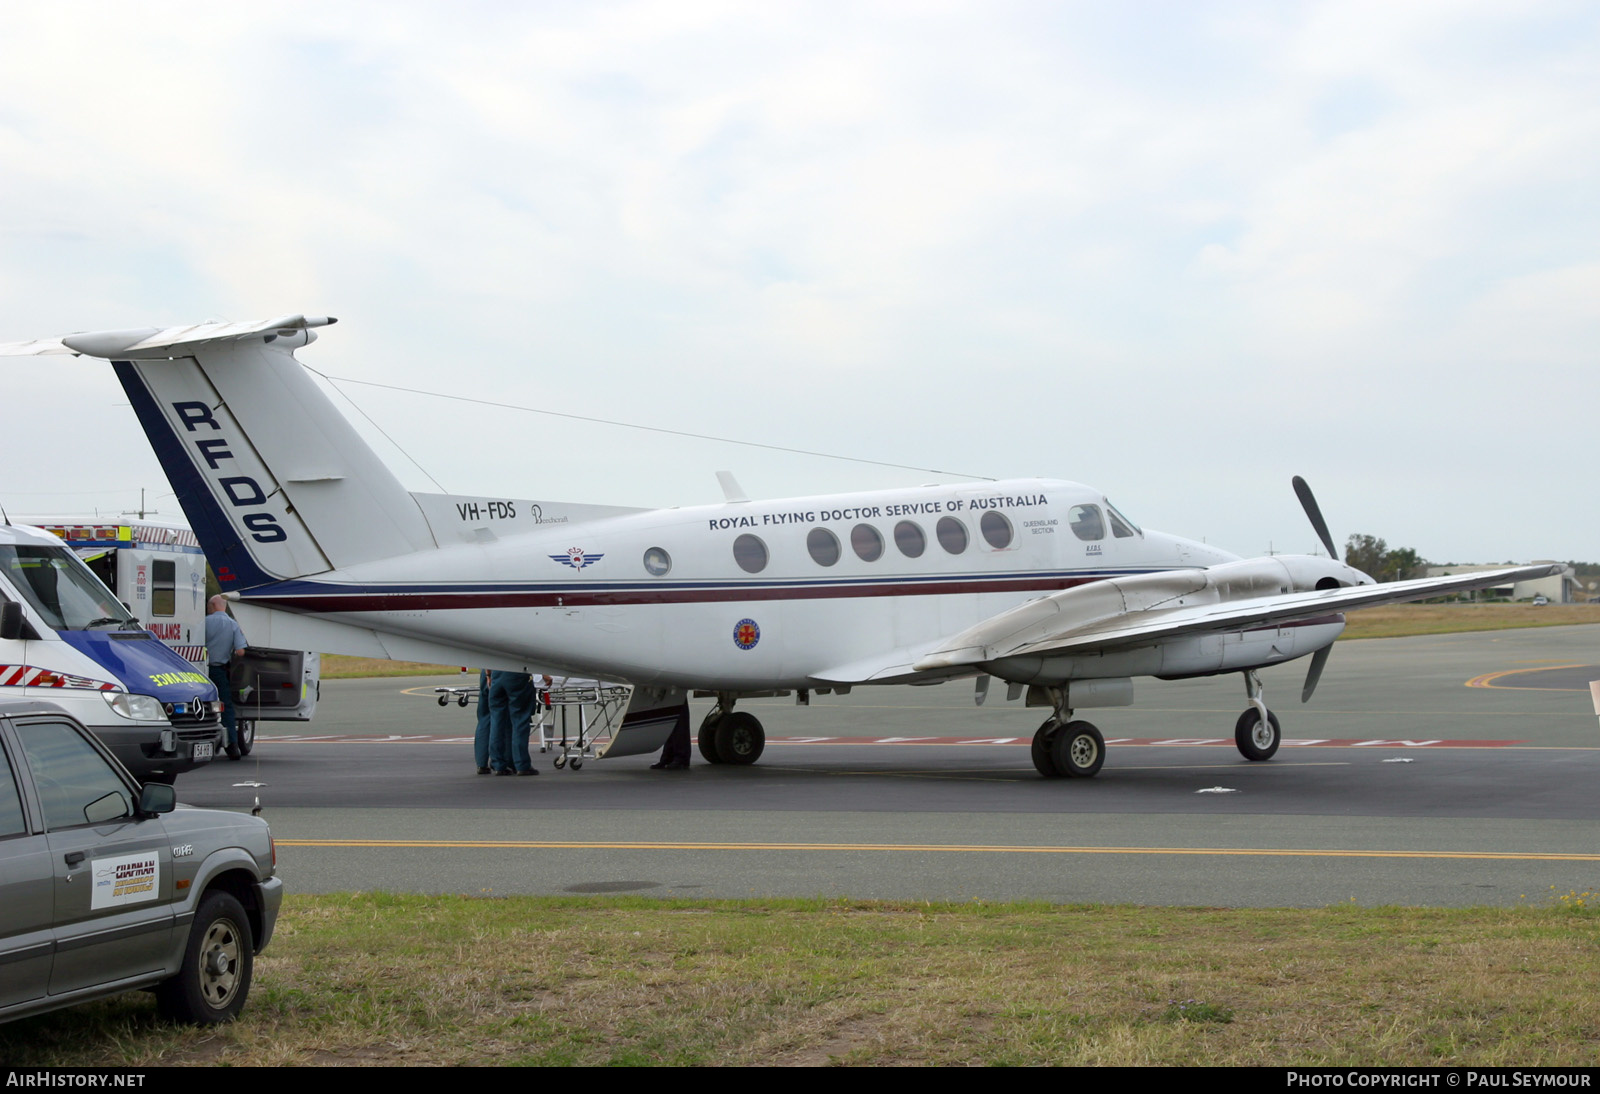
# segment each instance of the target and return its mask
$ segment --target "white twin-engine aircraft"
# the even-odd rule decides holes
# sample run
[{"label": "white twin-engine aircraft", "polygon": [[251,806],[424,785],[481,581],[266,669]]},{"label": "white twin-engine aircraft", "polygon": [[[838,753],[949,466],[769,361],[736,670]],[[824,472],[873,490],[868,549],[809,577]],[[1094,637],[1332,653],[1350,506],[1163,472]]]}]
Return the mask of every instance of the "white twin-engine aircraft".
[{"label": "white twin-engine aircraft", "polygon": [[309,377],[293,354],[334,319],[293,315],[262,322],[91,333],[0,348],[3,354],[76,353],[110,360],[243,627],[257,645],[592,676],[635,686],[627,715],[604,755],[640,754],[660,748],[694,690],[716,698],[699,731],[699,749],[710,763],[751,764],[765,746],[761,723],[733,707],[740,698],[797,692],[800,700],[865,684],[926,684],[976,676],[979,702],[992,676],[1051,712],[1033,739],[1032,760],[1043,777],[1095,776],[1105,759],[1103,735],[1074,710],[1131,704],[1134,676],[1170,679],[1241,672],[1248,702],[1234,729],[1240,753],[1266,761],[1280,747],[1280,721],[1264,703],[1258,669],[1314,653],[1301,700],[1309,699],[1347,611],[1548,574],[1545,566],[1382,584],[1342,563],[1309,489],[1297,478],[1294,486],[1329,555],[1245,558],[1138,526],[1094,489],[1057,479],[945,485],[767,501],[748,500],[724,473],[724,504],[657,510],[407,492]]}]

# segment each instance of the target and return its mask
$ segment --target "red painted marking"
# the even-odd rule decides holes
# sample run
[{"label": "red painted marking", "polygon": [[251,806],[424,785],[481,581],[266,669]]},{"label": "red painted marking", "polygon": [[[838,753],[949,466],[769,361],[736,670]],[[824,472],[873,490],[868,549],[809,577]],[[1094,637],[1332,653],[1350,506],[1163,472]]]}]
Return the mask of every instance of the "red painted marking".
[{"label": "red painted marking", "polygon": [[[1030,737],[885,737],[793,736],[767,738],[768,745],[878,745],[969,746],[984,745],[1027,746],[1032,742]],[[1305,739],[1283,739],[1282,747],[1360,747],[1405,749],[1428,748],[1499,748],[1527,744],[1522,740],[1483,740]],[[460,744],[473,742],[472,736],[416,735],[392,736],[328,735],[276,735],[258,737],[258,741],[284,743],[426,744]],[[1235,747],[1232,738],[1109,738],[1105,743],[1146,747]]]}]

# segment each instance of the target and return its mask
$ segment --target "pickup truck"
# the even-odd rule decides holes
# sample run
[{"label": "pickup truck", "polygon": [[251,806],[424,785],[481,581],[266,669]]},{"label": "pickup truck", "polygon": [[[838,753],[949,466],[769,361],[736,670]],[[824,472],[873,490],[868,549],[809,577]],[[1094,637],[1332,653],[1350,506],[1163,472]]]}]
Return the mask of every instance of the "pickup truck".
[{"label": "pickup truck", "polygon": [[102,743],[60,705],[38,701],[0,702],[0,1022],[136,989],[152,989],[162,1015],[199,1025],[230,1021],[243,1009],[251,983],[254,959],[273,935],[283,884],[275,874],[275,847],[267,823],[254,815],[177,806],[171,784],[137,782]]}]

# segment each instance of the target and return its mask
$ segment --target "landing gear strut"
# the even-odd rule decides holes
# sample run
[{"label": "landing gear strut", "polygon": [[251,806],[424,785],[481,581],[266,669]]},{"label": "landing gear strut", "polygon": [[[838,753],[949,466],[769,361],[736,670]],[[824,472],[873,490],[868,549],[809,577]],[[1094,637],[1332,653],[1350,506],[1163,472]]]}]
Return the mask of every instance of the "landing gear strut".
[{"label": "landing gear strut", "polygon": [[730,693],[719,693],[717,705],[708,713],[699,730],[697,744],[702,757],[710,764],[752,765],[763,752],[765,743],[764,729],[758,719],[748,713],[732,711],[735,696]]},{"label": "landing gear strut", "polygon": [[1248,761],[1268,761],[1281,745],[1281,729],[1278,717],[1266,707],[1263,698],[1263,687],[1255,671],[1249,670],[1244,673],[1247,696],[1251,705],[1240,716],[1236,723],[1235,738],[1237,748]]},{"label": "landing gear strut", "polygon": [[1086,778],[1095,776],[1102,767],[1105,756],[1104,738],[1096,726],[1086,721],[1072,719],[1073,712],[1060,704],[1061,697],[1058,689],[1049,689],[1057,705],[1057,712],[1042,724],[1034,736],[1030,751],[1035,768],[1044,778]]}]

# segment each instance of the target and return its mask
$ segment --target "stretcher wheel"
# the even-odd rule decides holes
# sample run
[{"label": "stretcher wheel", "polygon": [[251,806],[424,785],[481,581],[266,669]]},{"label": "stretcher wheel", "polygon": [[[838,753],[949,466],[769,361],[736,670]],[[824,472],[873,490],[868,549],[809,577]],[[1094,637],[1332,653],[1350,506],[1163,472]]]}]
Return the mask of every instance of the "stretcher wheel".
[{"label": "stretcher wheel", "polygon": [[559,770],[566,766],[567,761],[566,757],[562,755],[559,755],[554,758],[552,762],[555,769]]},{"label": "stretcher wheel", "polygon": [[574,771],[581,768],[582,764],[582,760],[581,757],[574,756],[570,761],[570,765]]},{"label": "stretcher wheel", "polygon": [[467,694],[461,694],[458,699],[458,705],[463,708],[468,707],[469,698]]},{"label": "stretcher wheel", "polygon": [[444,707],[448,705],[448,696],[444,694],[440,694],[437,699],[438,706]]}]

